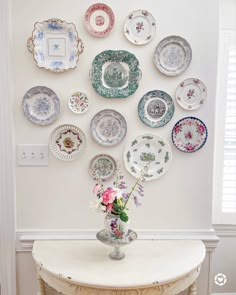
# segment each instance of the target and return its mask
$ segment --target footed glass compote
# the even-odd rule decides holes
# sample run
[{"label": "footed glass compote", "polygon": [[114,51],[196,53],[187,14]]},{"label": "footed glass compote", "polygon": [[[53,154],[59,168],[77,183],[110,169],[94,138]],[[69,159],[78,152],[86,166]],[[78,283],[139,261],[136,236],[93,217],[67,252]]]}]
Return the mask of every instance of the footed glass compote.
[{"label": "footed glass compote", "polygon": [[118,240],[111,239],[109,234],[106,229],[102,229],[104,230],[99,231],[96,236],[98,240],[107,245],[114,247],[113,251],[109,254],[110,259],[119,260],[124,259],[125,255],[124,253],[120,251],[120,247],[130,244],[132,242],[137,239],[137,233],[129,229],[127,235],[121,239],[116,239]]}]

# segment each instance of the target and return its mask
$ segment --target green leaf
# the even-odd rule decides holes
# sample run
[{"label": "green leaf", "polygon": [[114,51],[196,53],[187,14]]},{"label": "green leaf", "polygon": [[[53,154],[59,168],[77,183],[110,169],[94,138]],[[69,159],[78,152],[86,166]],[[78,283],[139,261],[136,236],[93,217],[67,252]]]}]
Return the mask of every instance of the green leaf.
[{"label": "green leaf", "polygon": [[120,215],[120,219],[125,222],[127,222],[129,218],[128,217],[126,213],[124,212],[123,211]]}]

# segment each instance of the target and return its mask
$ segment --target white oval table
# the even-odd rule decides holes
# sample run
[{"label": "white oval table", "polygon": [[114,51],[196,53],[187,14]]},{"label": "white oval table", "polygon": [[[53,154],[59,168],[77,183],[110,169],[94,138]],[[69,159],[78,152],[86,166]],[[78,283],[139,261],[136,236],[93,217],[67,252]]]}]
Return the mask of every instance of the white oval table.
[{"label": "white oval table", "polygon": [[65,295],[147,295],[158,294],[172,295],[177,294],[186,289],[189,295],[196,295],[196,280],[200,272],[200,268],[205,256],[205,247],[201,240],[138,240],[122,248],[126,256],[123,260],[116,261],[109,258],[110,247],[102,244],[97,240],[79,240],[75,241],[67,240],[65,241],[35,241],[33,247],[33,257],[36,263],[38,278],[38,295],[46,295],[45,288],[45,283]]}]

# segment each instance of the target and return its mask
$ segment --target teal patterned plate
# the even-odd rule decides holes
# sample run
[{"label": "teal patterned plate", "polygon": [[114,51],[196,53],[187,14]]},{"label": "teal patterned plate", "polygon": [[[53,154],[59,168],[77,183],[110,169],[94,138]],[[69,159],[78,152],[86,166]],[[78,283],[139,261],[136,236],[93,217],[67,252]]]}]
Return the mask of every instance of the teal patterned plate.
[{"label": "teal patterned plate", "polygon": [[158,90],[154,90],[145,94],[141,99],[138,106],[138,113],[141,120],[147,125],[155,128],[163,126],[167,124],[171,119],[174,113],[175,109],[174,103],[170,95],[163,91]]},{"label": "teal patterned plate", "polygon": [[145,169],[144,180],[148,181],[156,179],[162,176],[168,169],[172,160],[172,156],[171,147],[165,139],[158,135],[150,133],[145,133],[134,138],[128,145],[125,150],[123,159],[124,159],[125,168],[131,173],[134,177],[139,178],[142,170]]},{"label": "teal patterned plate", "polygon": [[137,89],[139,85],[139,81],[141,78],[141,71],[139,68],[139,62],[135,56],[135,55],[127,51],[121,50],[114,51],[112,50],[107,50],[98,54],[94,59],[92,64],[92,68],[89,73],[93,88],[100,95],[107,98],[124,98],[129,96],[133,94]]}]

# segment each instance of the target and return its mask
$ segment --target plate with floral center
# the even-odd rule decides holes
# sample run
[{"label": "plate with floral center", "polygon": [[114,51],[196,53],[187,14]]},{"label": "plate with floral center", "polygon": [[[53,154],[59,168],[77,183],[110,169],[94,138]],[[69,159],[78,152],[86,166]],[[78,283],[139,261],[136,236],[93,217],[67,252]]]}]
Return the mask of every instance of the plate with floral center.
[{"label": "plate with floral center", "polygon": [[180,83],[176,91],[176,99],[179,105],[183,108],[187,110],[194,110],[199,108],[206,100],[207,95],[207,91],[206,87],[203,82],[198,79],[194,78],[189,78]]},{"label": "plate with floral center", "polygon": [[150,91],[143,96],[140,101],[138,107],[138,112],[139,116],[143,123],[147,125],[148,126],[156,128],[159,127],[166,125],[171,119],[174,113],[175,109],[174,103],[173,100],[170,95],[163,91],[157,90],[152,90],[154,91]]},{"label": "plate with floral center", "polygon": [[107,154],[97,154],[90,162],[90,173],[92,177],[96,179],[100,179],[104,181],[111,178],[115,173],[117,168],[117,165],[115,159],[111,156]]},{"label": "plate with floral center", "polygon": [[43,86],[35,86],[27,91],[23,98],[22,104],[24,115],[32,122],[38,125],[48,125],[54,122],[58,117],[60,113],[60,102],[58,97],[55,92],[51,89],[47,87]]},{"label": "plate with floral center", "polygon": [[49,145],[52,152],[56,157],[62,160],[69,161],[74,160],[78,158],[85,147],[86,141],[84,133],[76,126],[69,124],[65,124],[57,127],[51,134],[49,142]]},{"label": "plate with floral center", "polygon": [[158,178],[168,171],[172,159],[172,155],[171,148],[168,142],[162,137],[158,135],[150,133],[145,133],[134,138],[127,146],[124,152],[123,156],[125,167],[130,174],[139,179],[143,169],[144,171],[143,177],[146,181],[150,181]]},{"label": "plate with floral center", "polygon": [[160,72],[168,76],[176,76],[184,72],[189,66],[191,62],[192,58],[192,50],[188,42],[183,38],[179,36],[168,36],[159,42],[156,48],[154,56],[154,61],[155,65]]},{"label": "plate with floral center", "polygon": [[208,134],[207,128],[205,124],[199,119],[195,117],[185,117],[178,121],[173,128],[172,133],[172,140],[174,144],[180,151],[188,153],[191,153],[196,151],[203,147],[206,142]]},{"label": "plate with floral center", "polygon": [[109,34],[113,28],[115,22],[115,18],[114,14],[112,10],[108,5],[101,3],[97,3],[92,5],[87,9],[87,10],[85,14],[85,26],[88,32],[92,35],[96,37],[103,37]]},{"label": "plate with floral center", "polygon": [[130,42],[134,44],[141,45],[145,44],[151,41],[155,35],[156,29],[156,22],[154,18],[148,11],[142,10],[137,10],[132,12],[127,16],[127,17],[124,24],[124,33],[126,37]]},{"label": "plate with floral center", "polygon": [[91,122],[90,127],[91,134],[94,140],[99,144],[105,146],[113,146],[120,143],[124,138],[126,134],[127,130],[127,126],[125,118],[118,112],[112,109],[106,109],[96,113]]},{"label": "plate with floral center", "polygon": [[81,114],[85,113],[88,109],[89,101],[86,95],[86,94],[83,93],[78,91],[79,92],[75,92],[69,97],[68,101],[68,105],[71,111],[77,114]]}]

